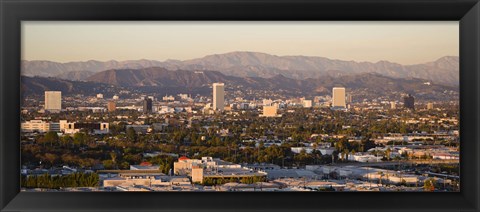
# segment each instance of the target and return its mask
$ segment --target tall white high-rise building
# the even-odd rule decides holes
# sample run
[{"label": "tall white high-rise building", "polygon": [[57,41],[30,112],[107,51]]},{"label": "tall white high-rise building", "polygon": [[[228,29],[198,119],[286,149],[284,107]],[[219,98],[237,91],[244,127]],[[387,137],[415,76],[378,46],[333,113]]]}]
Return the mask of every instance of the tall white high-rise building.
[{"label": "tall white high-rise building", "polygon": [[61,100],[62,101],[61,95],[61,91],[45,91],[45,105],[44,109],[50,111],[60,111],[62,108]]},{"label": "tall white high-rise building", "polygon": [[346,104],[345,89],[344,87],[334,87],[332,90],[333,95],[332,106],[333,107],[341,107],[346,108]]},{"label": "tall white high-rise building", "polygon": [[212,88],[213,86],[213,109],[216,110],[223,111],[224,109],[224,94],[225,96],[224,87],[224,83],[213,83]]}]

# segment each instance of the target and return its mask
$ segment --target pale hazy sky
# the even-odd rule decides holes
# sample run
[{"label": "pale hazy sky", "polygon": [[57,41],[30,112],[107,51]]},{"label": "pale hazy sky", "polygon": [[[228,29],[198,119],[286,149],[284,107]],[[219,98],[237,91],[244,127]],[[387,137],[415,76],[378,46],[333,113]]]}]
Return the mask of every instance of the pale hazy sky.
[{"label": "pale hazy sky", "polygon": [[22,60],[48,60],[62,62],[96,60],[104,61],[111,60],[125,60],[148,59],[156,60],[177,59],[181,60],[197,58],[212,54],[218,54],[236,51],[249,51],[262,52],[279,56],[290,55],[320,56],[335,59],[376,62],[380,60],[386,60],[403,64],[413,64],[433,61],[443,56],[459,56],[459,26],[457,21],[445,22],[326,22],[320,21],[298,22],[180,22],[150,21],[108,22],[92,21],[88,22],[56,21],[23,21],[22,26]]}]

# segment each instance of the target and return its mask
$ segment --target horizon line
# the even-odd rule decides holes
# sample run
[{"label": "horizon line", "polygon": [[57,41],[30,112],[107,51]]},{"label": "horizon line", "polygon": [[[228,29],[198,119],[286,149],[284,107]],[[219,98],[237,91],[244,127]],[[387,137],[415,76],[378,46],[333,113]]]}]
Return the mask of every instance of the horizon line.
[{"label": "horizon line", "polygon": [[73,63],[87,62],[91,61],[102,62],[109,62],[113,61],[117,62],[138,61],[142,60],[162,62],[173,61],[178,61],[183,62],[191,60],[201,59],[210,56],[218,55],[222,55],[236,53],[255,53],[264,54],[277,57],[304,57],[325,58],[331,60],[335,60],[351,62],[362,63],[371,63],[375,64],[380,62],[384,62],[384,61],[392,63],[406,66],[407,65],[415,65],[433,62],[445,57],[459,57],[459,55],[445,55],[438,58],[434,60],[426,61],[421,63],[405,64],[388,60],[382,59],[375,62],[371,61],[362,61],[342,59],[336,59],[322,56],[302,55],[299,54],[295,55],[279,55],[262,52],[254,51],[244,51],[240,50],[238,51],[232,51],[221,53],[217,53],[205,55],[201,57],[197,57],[183,60],[175,59],[171,59],[171,58],[163,60],[153,59],[142,58],[138,59],[133,59],[119,60],[115,59],[105,60],[99,60],[93,59],[85,60],[67,61],[61,62],[63,61],[59,61],[44,59],[32,59],[34,60],[21,59],[21,62],[27,61],[28,62],[42,61],[45,62],[53,62],[62,64]]}]

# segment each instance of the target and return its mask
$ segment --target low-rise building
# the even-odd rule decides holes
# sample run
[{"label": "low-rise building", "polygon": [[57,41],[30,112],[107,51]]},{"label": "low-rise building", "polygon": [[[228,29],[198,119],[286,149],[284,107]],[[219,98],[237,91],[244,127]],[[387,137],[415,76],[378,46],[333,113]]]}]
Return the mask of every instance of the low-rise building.
[{"label": "low-rise building", "polygon": [[255,171],[249,168],[241,167],[241,165],[228,162],[221,160],[217,158],[207,157],[203,157],[200,159],[190,159],[182,155],[174,165],[174,173],[177,175],[186,175],[191,177],[193,183],[203,183],[206,179],[210,180],[219,181],[218,180],[231,182],[234,181],[240,181],[247,178],[252,178],[265,179],[266,173],[261,171]]},{"label": "low-rise building", "polygon": [[281,117],[281,115],[277,114],[278,107],[275,105],[271,106],[263,106],[263,114],[259,116],[264,117]]},{"label": "low-rise building", "polygon": [[31,121],[22,122],[21,125],[21,131],[24,132],[38,132],[43,133],[51,131],[60,131],[58,125],[58,123],[43,121],[45,120],[29,120]]},{"label": "low-rise building", "polygon": [[133,128],[136,133],[140,133],[144,134],[151,131],[152,129],[150,125],[126,125],[126,130],[130,129],[128,128]]},{"label": "low-rise building", "polygon": [[95,134],[107,134],[109,131],[109,123],[103,122],[98,123],[94,123],[88,122],[90,123],[73,122],[69,122],[66,120],[60,120],[59,125],[60,131],[61,131],[66,134],[72,134],[82,131],[80,130],[85,130]]},{"label": "low-rise building", "polygon": [[148,188],[155,186],[161,186],[184,185],[192,185],[189,179],[185,177],[173,176],[167,176],[163,174],[159,173],[121,173],[117,175],[119,176],[103,179],[103,187],[115,187],[120,186],[124,187],[135,186],[144,186]]},{"label": "low-rise building", "polygon": [[442,152],[437,152],[439,153],[432,153],[431,155],[433,159],[446,160],[459,160],[459,154],[455,154]]},{"label": "low-rise building", "polygon": [[[349,154],[347,158],[349,161],[366,162],[379,162],[381,161],[383,157],[379,156],[372,155],[370,154],[360,153],[357,153],[353,154]],[[341,155],[344,153],[339,153],[339,157],[343,157]]]},{"label": "low-rise building", "polygon": [[323,177],[330,178],[333,176],[342,179],[348,178],[351,179],[358,179],[370,181],[375,180],[373,181],[381,182],[384,184],[415,184],[419,181],[420,177],[419,175],[407,174],[402,173],[391,170],[375,168],[368,167],[346,166],[321,166],[317,167],[310,167],[310,169],[323,175]]},{"label": "low-rise building", "polygon": [[156,166],[151,164],[152,163],[144,162],[139,165],[130,165],[130,170],[159,170],[160,166]]},{"label": "low-rise building", "polygon": [[316,147],[318,148],[312,147],[291,147],[291,151],[294,153],[298,154],[302,152],[303,151],[305,151],[305,153],[310,154],[315,150],[319,151],[322,155],[332,155],[335,150],[335,148],[331,147],[323,148],[325,147]]}]

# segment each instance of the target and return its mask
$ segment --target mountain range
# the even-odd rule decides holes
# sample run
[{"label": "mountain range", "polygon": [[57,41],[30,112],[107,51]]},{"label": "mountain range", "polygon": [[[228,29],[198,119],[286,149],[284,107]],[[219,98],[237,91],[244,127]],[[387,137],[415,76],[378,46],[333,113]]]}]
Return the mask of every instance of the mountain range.
[{"label": "mountain range", "polygon": [[[161,72],[152,73],[171,77],[176,74],[164,71],[202,71],[207,74],[211,71],[217,71],[227,76],[242,77],[252,77],[271,78],[279,75],[296,80],[316,79],[326,77],[335,77],[365,73],[377,73],[387,77],[411,79],[415,78],[427,80],[439,84],[454,86],[459,86],[459,57],[453,56],[445,56],[435,61],[413,65],[403,65],[387,61],[371,62],[363,62],[336,60],[323,57],[301,56],[279,56],[255,52],[229,52],[231,53],[209,55],[201,58],[186,60],[168,60],[164,61],[148,60],[108,61],[104,62],[92,60],[81,62],[60,63],[49,61],[22,61],[22,75],[27,76],[55,77],[60,79],[98,81],[95,77],[102,77],[107,76],[113,77],[109,72],[120,70],[120,75],[129,72],[134,76],[142,76],[147,73],[145,68],[155,67],[162,68]],[[167,81],[158,80],[150,80],[148,78],[158,78],[154,75],[139,82],[132,80],[139,85],[169,84]],[[119,79],[108,79],[109,82],[124,83]],[[142,73],[132,73],[139,69]]]},{"label": "mountain range", "polygon": [[303,96],[312,97],[316,95],[330,95],[332,87],[339,86],[344,86],[358,98],[374,98],[379,97],[396,96],[407,93],[412,93],[424,99],[450,99],[455,97],[452,93],[458,92],[458,87],[432,83],[424,79],[412,78],[397,78],[389,77],[376,73],[365,73],[336,76],[325,76],[317,78],[299,79],[292,79],[280,74],[270,78],[256,77],[245,77],[229,76],[217,71],[193,71],[181,70],[173,71],[158,67],[139,69],[114,69],[101,72],[92,75],[83,81],[74,81],[55,78],[35,77],[22,77],[22,91],[27,94],[35,94],[42,95],[43,90],[60,90],[66,94],[79,94],[93,95],[100,93],[111,95],[123,89],[134,90],[144,93],[159,95],[183,93],[211,95],[211,84],[215,82],[225,82],[227,93],[233,91],[269,91],[288,96]]},{"label": "mountain range", "polygon": [[77,81],[73,81],[50,77],[33,77],[21,76],[21,91],[22,95],[36,95],[43,96],[45,91],[49,91],[53,90],[57,91],[61,91],[63,95],[81,94],[84,95],[94,95],[98,93],[106,93],[104,94],[112,96],[119,93],[122,88],[117,86],[112,86],[107,84],[92,82]]}]

